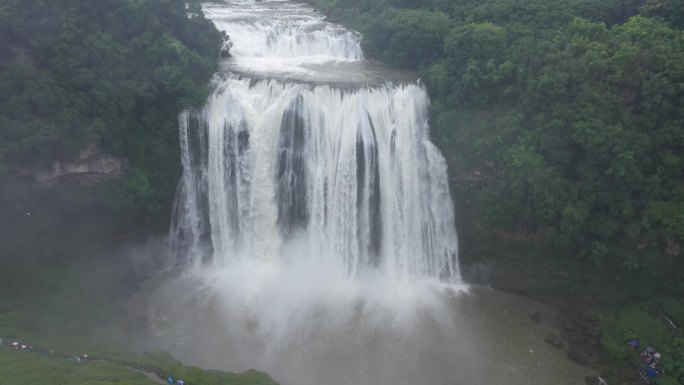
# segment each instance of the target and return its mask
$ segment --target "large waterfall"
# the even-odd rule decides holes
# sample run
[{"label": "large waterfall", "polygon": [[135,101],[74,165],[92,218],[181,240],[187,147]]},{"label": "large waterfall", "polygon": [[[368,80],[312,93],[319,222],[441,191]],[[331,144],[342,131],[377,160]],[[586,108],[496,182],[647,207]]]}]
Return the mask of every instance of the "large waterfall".
[{"label": "large waterfall", "polygon": [[140,310],[152,332],[154,345],[188,364],[233,371],[255,368],[268,372],[282,385],[546,385],[569,385],[579,383],[585,371],[568,365],[563,352],[543,342],[553,328],[532,324],[529,316],[540,307],[527,300],[460,284],[453,207],[448,186],[445,161],[429,139],[428,97],[415,75],[394,71],[363,59],[358,34],[329,23],[311,9],[288,1],[240,1],[231,4],[205,3],[204,13],[231,36],[233,57],[223,61],[214,82],[215,89],[203,108],[185,111],[179,118],[183,170],[173,214],[170,268],[144,285],[130,306]]},{"label": "large waterfall", "polygon": [[223,64],[227,72],[216,79],[216,88],[203,109],[184,112],[180,118],[183,175],[177,198],[172,232],[175,263],[223,267],[245,258],[290,263],[302,258],[302,248],[322,268],[355,277],[372,268],[393,279],[439,278],[445,281],[458,281],[457,244],[453,208],[448,186],[445,160],[429,139],[428,115],[429,99],[420,83],[382,82],[363,58],[357,34],[331,24],[310,9],[286,2],[246,2],[233,5],[205,5],[207,15],[231,37],[233,58]]}]

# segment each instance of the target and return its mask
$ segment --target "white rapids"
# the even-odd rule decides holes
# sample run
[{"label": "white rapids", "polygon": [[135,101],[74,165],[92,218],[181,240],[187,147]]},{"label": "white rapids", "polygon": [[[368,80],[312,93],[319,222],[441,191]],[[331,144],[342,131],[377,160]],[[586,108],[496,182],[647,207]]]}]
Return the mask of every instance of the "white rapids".
[{"label": "white rapids", "polygon": [[293,76],[293,63],[317,63],[354,62],[357,69],[364,68],[358,34],[325,22],[312,10],[285,2],[269,3],[239,3],[234,6],[206,5],[207,13],[234,41],[230,66],[244,72],[253,59],[264,59],[270,69],[257,77],[225,73],[203,110],[187,111],[180,116],[181,146],[184,172],[177,201],[174,237],[177,258],[197,267],[208,264],[222,268],[240,259],[283,260],[302,257],[290,251],[293,242],[317,256],[321,265],[354,277],[372,267],[394,279],[437,278],[453,283],[459,280],[454,212],[449,191],[445,160],[429,139],[428,113],[429,101],[424,88],[418,84],[394,84],[372,85],[350,82],[335,72],[339,82],[347,82],[346,88],[311,83],[315,78],[289,80],[269,79],[269,75]]},{"label": "white rapids", "polygon": [[[189,364],[234,371],[254,368],[268,372],[282,385],[369,385],[574,384],[579,378],[536,333],[548,333],[548,329],[530,329],[526,321],[535,304],[502,298],[490,291],[469,290],[460,281],[457,238],[445,160],[429,139],[429,99],[422,85],[411,75],[394,72],[363,59],[359,34],[329,23],[311,8],[287,1],[239,1],[231,4],[206,3],[203,11],[232,39],[232,57],[221,62],[223,71],[215,77],[215,89],[203,108],[184,111],[179,118],[183,175],[177,193],[170,236],[171,270],[151,281],[136,298],[133,308],[142,309],[155,335],[156,345]],[[512,333],[492,331],[506,324]],[[557,376],[568,371],[567,382]]]}]

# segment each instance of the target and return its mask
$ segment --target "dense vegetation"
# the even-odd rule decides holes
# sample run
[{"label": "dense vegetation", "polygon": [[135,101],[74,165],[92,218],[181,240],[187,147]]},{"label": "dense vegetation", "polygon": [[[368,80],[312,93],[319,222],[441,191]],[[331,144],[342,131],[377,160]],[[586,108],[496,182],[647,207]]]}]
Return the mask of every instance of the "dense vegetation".
[{"label": "dense vegetation", "polygon": [[365,53],[387,63],[419,70],[433,100],[435,135],[450,163],[453,178],[479,179],[478,206],[488,224],[497,228],[525,228],[598,265],[669,277],[674,289],[681,290],[684,276],[681,245],[684,240],[684,39],[684,3],[680,0],[647,1],[539,0],[520,2],[507,0],[465,1],[445,0],[320,0],[312,1],[326,13],[364,32]]},{"label": "dense vegetation", "polygon": [[90,1],[74,0],[7,0],[0,3],[0,175],[11,167],[45,167],[54,161],[73,158],[88,143],[96,143],[106,150],[129,159],[130,168],[127,178],[108,184],[101,193],[106,205],[114,209],[140,213],[166,212],[179,174],[179,155],[177,135],[177,114],[184,107],[201,104],[209,91],[209,79],[215,71],[216,59],[223,36],[203,16],[197,1],[167,0],[94,0]]},{"label": "dense vegetation", "polygon": [[[457,200],[468,201],[466,226],[482,233],[472,239],[488,246],[470,249],[485,252],[473,258],[480,262],[498,258],[504,273],[521,271],[504,279],[524,281],[513,288],[567,298],[571,309],[584,297],[583,307],[601,307],[602,351],[620,361],[635,354],[624,345],[627,338],[639,338],[663,352],[663,365],[668,375],[658,381],[663,384],[684,383],[682,330],[670,331],[659,309],[665,308],[679,325],[684,321],[684,265],[682,245],[684,238],[684,4],[681,0],[532,0],[523,2],[503,0],[309,0],[331,18],[361,31],[366,55],[389,64],[419,71],[433,101],[433,134],[448,160]],[[496,236],[527,242],[501,252],[491,238]],[[663,297],[663,291],[680,298]],[[621,381],[609,375],[610,383]]]},{"label": "dense vegetation", "polygon": [[206,370],[185,366],[165,354],[140,354],[142,350],[155,349],[148,321],[131,310],[130,296],[139,290],[147,279],[164,265],[168,244],[163,238],[155,239],[140,230],[138,218],[118,214],[102,207],[88,186],[66,183],[35,189],[31,180],[8,173],[0,177],[0,340],[0,385],[101,385],[108,384],[133,385],[154,384],[150,379],[123,366],[104,362],[79,363],[37,353],[11,350],[5,345],[13,340],[66,354],[82,354],[154,368],[179,377],[192,384],[251,384],[276,385],[266,374],[252,371],[237,374]]}]

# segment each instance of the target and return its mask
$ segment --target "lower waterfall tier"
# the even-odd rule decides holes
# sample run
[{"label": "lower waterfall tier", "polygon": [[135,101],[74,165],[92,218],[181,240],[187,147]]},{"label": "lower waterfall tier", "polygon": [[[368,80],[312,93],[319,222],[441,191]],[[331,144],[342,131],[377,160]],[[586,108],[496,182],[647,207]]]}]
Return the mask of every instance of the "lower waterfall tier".
[{"label": "lower waterfall tier", "polygon": [[316,86],[275,81],[228,77],[215,91],[203,109],[182,113],[180,123],[183,175],[175,208],[172,235],[177,263],[224,265],[242,258],[277,260],[312,258],[323,266],[353,277],[369,267],[399,278],[427,276],[449,279],[458,278],[456,233],[444,159],[428,138],[428,96],[420,85],[388,85],[345,90],[325,85]]}]

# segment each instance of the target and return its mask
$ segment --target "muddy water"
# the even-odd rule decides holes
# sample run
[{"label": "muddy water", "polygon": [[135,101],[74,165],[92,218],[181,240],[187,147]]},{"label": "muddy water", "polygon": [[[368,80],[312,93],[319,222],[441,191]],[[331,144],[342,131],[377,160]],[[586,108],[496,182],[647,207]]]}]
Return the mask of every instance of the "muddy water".
[{"label": "muddy water", "polygon": [[[131,303],[132,312],[146,315],[151,326],[155,347],[168,351],[186,364],[229,371],[241,371],[253,368],[265,371],[283,385],[445,385],[449,384],[572,385],[583,383],[583,377],[592,371],[567,360],[565,349],[557,349],[544,341],[549,333],[559,334],[555,310],[525,297],[480,287],[461,287],[456,290],[433,287],[390,288],[364,287],[349,295],[327,292],[317,296],[279,293],[277,285],[250,288],[251,298],[240,304],[224,290],[243,296],[235,283],[227,283],[228,276],[209,282],[201,278],[185,275],[152,281]],[[530,316],[540,311],[542,321],[536,324]],[[349,286],[341,290],[349,293]]]},{"label": "muddy water", "polygon": [[[131,310],[147,320],[155,347],[170,352],[186,364],[231,371],[262,369],[284,385],[570,385],[581,384],[586,371],[565,358],[565,352],[543,342],[553,329],[554,311],[526,298],[462,284],[458,267],[458,244],[444,158],[429,140],[429,100],[426,90],[412,75],[394,71],[363,59],[359,34],[329,22],[309,7],[289,1],[240,1],[204,4],[206,15],[232,38],[232,57],[222,63],[223,74],[217,76],[216,88],[203,109],[184,112],[179,122],[184,173],[175,206],[170,265],[183,270],[155,278],[131,303]],[[536,325],[529,316],[540,311],[545,322]]]}]

